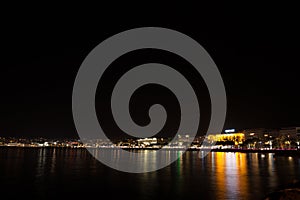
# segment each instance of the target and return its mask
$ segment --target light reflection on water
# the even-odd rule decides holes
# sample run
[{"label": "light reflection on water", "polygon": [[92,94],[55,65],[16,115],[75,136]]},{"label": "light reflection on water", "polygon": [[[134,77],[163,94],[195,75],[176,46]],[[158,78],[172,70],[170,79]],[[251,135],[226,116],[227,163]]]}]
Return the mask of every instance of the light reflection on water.
[{"label": "light reflection on water", "polygon": [[249,193],[248,189],[249,189],[247,177],[247,171],[246,154],[237,153],[233,153],[215,152],[217,153],[212,153],[212,157],[213,161],[211,167],[213,174],[212,178],[212,182],[216,182],[216,197],[219,199],[239,199],[245,197],[240,195]]},{"label": "light reflection on water", "polygon": [[104,164],[118,170],[125,172],[135,173],[148,172],[155,171],[162,168],[177,160],[178,156],[178,152],[183,152],[181,151],[176,151],[164,150],[160,151],[156,150],[130,150],[110,149],[106,149],[108,148],[102,149],[90,148],[88,149],[95,158]]},{"label": "light reflection on water", "polygon": [[[156,164],[157,159],[167,159],[179,155],[179,160],[160,170],[154,172],[138,174],[133,174],[121,172],[111,169],[100,163],[95,159],[84,149],[44,149],[0,148],[0,184],[2,190],[17,196],[23,193],[27,193],[36,199],[55,198],[59,195],[77,198],[81,195],[85,197],[92,197],[95,192],[103,194],[109,193],[119,198],[123,198],[125,194],[133,199],[152,199],[156,198],[193,199],[260,199],[280,186],[289,184],[300,178],[300,159],[296,157],[273,157],[273,154],[257,154],[214,152],[202,159],[198,158],[200,152],[193,151],[184,153],[180,151],[162,151],[162,155],[156,155],[147,151],[142,151],[129,158],[134,163],[138,156],[143,156],[143,166],[148,167]],[[107,151],[95,149],[93,153],[97,155],[106,153],[115,159],[123,155],[119,150]],[[14,193],[16,187],[21,193]]]}]

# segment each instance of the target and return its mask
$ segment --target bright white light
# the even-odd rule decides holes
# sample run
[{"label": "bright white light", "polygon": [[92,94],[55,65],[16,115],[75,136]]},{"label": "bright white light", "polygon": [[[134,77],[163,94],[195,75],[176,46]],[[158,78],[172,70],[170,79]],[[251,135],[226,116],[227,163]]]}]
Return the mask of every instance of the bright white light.
[{"label": "bright white light", "polygon": [[226,128],[225,133],[235,132],[235,129],[227,129]]}]

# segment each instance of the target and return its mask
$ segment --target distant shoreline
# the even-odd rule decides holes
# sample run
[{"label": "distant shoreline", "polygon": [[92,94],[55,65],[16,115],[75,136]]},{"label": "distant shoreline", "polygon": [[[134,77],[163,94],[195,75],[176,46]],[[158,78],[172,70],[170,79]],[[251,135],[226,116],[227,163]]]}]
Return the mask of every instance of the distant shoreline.
[{"label": "distant shoreline", "polygon": [[[258,153],[263,154],[274,153],[276,157],[277,156],[299,156],[300,158],[300,150],[292,149],[285,149],[287,150],[281,149],[264,150],[258,149],[207,149],[191,148],[187,149],[183,148],[162,148],[162,150],[179,151],[185,151],[183,150],[190,151],[201,151],[222,152],[227,152],[238,153],[236,152],[243,153]],[[50,149],[56,148],[57,149],[87,149],[84,147],[41,147],[11,146],[0,146],[0,150],[2,148],[18,148],[31,149],[29,148],[37,149],[41,148]],[[115,149],[115,150],[122,149],[131,151],[131,150],[135,151],[152,150],[158,150],[161,148],[124,148],[118,147],[114,148],[108,147],[87,147],[87,148],[94,149],[100,149],[104,150]]]}]

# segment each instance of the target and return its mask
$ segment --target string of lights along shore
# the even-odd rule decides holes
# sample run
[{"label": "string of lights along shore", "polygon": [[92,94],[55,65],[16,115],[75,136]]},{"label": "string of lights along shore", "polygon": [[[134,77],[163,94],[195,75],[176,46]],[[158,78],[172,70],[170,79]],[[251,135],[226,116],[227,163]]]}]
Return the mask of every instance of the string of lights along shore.
[{"label": "string of lights along shore", "polygon": [[[144,138],[125,138],[112,141],[94,138],[84,142],[78,139],[58,139],[36,138],[26,138],[4,137],[0,137],[0,146],[17,147],[58,147],[81,148],[116,148],[149,149],[158,149],[162,148],[169,149],[176,149],[187,148],[193,150],[199,150],[204,149],[213,143],[212,149],[233,149],[237,150],[240,149],[245,150],[249,149],[270,150],[274,150],[278,149],[285,150],[295,150],[300,149],[300,127],[284,127],[282,128],[254,128],[241,130],[229,129],[224,130],[224,132],[215,134],[209,134],[206,136],[199,136],[194,139],[191,138],[189,134],[181,134],[177,136],[176,140],[171,141],[172,138],[160,138],[156,137]],[[191,144],[188,147],[187,144]]]}]

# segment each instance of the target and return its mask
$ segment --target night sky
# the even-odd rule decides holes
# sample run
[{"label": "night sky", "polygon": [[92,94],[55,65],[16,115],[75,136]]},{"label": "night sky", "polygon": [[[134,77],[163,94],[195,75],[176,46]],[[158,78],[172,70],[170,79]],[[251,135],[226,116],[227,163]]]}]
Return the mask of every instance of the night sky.
[{"label": "night sky", "polygon": [[[91,50],[105,39],[122,31],[137,27],[154,26],[169,28],[179,31],[191,37],[200,43],[210,55],[217,65],[225,83],[228,101],[228,108],[227,117],[224,128],[236,128],[300,126],[299,64],[299,24],[300,15],[295,6],[287,5],[264,6],[260,5],[246,5],[236,8],[232,5],[209,5],[187,6],[178,4],[165,6],[144,4],[139,8],[125,8],[120,11],[113,7],[100,7],[86,14],[81,10],[74,10],[70,8],[25,10],[21,11],[13,9],[6,15],[2,17],[1,31],[2,35],[1,39],[2,57],[1,61],[0,136],[77,137],[72,115],[72,89],[76,74],[82,62]],[[149,52],[148,57],[146,52],[137,52],[137,60],[132,54],[115,65],[125,65],[129,63],[138,63],[145,58],[154,61],[173,60],[174,65],[181,63],[169,58],[173,56],[156,52]],[[152,93],[157,90],[159,95],[166,93],[160,88],[153,88],[147,95],[153,97]],[[107,130],[114,130],[107,121],[103,120]],[[114,79],[118,76],[112,72],[106,77]],[[192,73],[187,70],[187,76],[192,78]],[[177,105],[170,102],[170,109]],[[101,109],[101,99],[97,103]],[[175,123],[177,119],[172,119],[170,123]],[[139,103],[138,110],[143,109]]]}]

